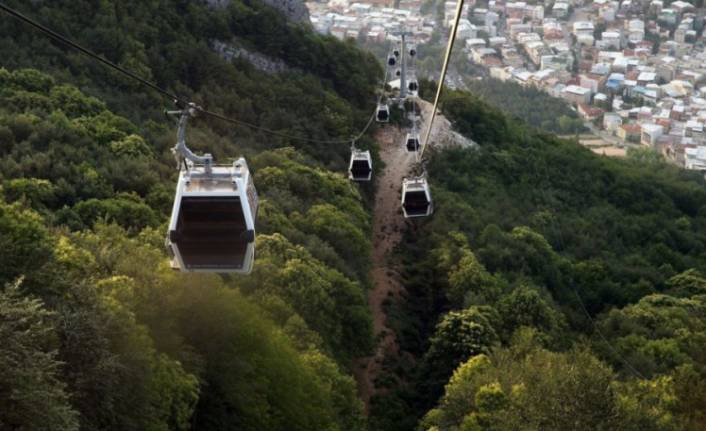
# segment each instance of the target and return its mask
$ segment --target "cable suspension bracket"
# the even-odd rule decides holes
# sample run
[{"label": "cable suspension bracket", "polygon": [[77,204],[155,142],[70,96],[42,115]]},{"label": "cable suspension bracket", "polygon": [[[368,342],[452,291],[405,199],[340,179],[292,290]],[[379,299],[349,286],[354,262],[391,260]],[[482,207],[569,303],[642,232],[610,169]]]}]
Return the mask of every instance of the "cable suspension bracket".
[{"label": "cable suspension bracket", "polygon": [[203,165],[206,173],[211,174],[213,163],[213,156],[208,153],[200,156],[191,151],[186,144],[186,128],[189,118],[196,116],[197,112],[202,109],[193,103],[189,103],[184,109],[164,112],[168,115],[179,116],[176,145],[171,149],[176,159],[178,170],[184,161],[188,170],[189,164],[194,164]]}]

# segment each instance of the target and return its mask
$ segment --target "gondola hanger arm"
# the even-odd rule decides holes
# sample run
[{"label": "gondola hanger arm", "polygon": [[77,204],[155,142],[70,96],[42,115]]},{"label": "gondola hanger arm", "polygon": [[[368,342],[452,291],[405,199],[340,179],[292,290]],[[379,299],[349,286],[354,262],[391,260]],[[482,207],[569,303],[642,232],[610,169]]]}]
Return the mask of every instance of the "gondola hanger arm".
[{"label": "gondola hanger arm", "polygon": [[185,159],[195,164],[204,165],[206,173],[210,173],[213,162],[213,158],[211,154],[207,153],[201,156],[195,154],[186,146],[186,127],[190,117],[195,117],[200,108],[193,103],[189,103],[188,106],[181,110],[169,111],[165,112],[169,115],[179,115],[177,137],[177,144],[171,149],[177,160],[178,166],[181,165],[181,160]]}]

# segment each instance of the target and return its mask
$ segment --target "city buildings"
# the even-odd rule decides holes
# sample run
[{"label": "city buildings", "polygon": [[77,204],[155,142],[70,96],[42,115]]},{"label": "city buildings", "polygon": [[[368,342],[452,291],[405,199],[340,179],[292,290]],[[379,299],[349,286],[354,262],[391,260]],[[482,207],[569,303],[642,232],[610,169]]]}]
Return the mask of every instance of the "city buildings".
[{"label": "city buildings", "polygon": [[[557,0],[531,4],[524,1],[491,0],[466,3],[457,35],[466,60],[487,69],[488,76],[538,88],[573,105],[582,118],[623,142],[653,147],[684,168],[706,170],[706,43],[703,36],[705,10],[680,0],[672,2],[665,9],[663,0],[597,0],[589,2],[578,0]],[[316,2],[308,3],[312,24],[318,31],[342,38],[354,38],[371,42],[385,42],[391,30],[403,27],[420,43],[428,42],[435,31],[445,34],[456,10],[456,1],[445,2],[442,9],[432,7],[422,12],[422,0],[400,0],[396,9],[390,1],[368,0],[353,3],[348,0],[331,0],[324,3]]]}]

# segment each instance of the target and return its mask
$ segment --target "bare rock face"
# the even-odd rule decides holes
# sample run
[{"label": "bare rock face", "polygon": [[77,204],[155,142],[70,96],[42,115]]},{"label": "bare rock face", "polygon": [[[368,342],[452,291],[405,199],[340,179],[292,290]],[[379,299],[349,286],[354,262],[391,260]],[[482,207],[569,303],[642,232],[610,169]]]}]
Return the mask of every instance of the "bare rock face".
[{"label": "bare rock face", "polygon": [[257,69],[268,74],[273,74],[286,72],[292,70],[286,63],[279,59],[273,58],[256,52],[252,52],[242,47],[220,41],[212,41],[211,46],[222,58],[228,61],[238,58],[245,60],[251,64]]},{"label": "bare rock face", "polygon": [[[286,16],[289,21],[296,23],[310,24],[310,20],[308,10],[306,6],[302,0],[262,0],[263,3],[272,7],[278,10]],[[208,4],[213,7],[226,7],[230,2],[230,0],[207,0]]]},{"label": "bare rock face", "polygon": [[310,20],[309,13],[307,8],[303,1],[299,0],[263,0],[264,3],[279,10],[292,22],[309,24]]}]

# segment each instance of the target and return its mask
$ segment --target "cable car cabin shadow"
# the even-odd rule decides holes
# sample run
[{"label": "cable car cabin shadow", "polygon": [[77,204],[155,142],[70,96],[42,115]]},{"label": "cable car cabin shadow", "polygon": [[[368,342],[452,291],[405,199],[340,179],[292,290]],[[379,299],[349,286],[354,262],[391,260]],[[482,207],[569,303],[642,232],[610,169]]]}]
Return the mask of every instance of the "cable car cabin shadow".
[{"label": "cable car cabin shadow", "polygon": [[408,133],[406,136],[406,148],[407,152],[415,152],[419,151],[420,146],[419,139],[418,135],[415,133]]},{"label": "cable car cabin shadow", "polygon": [[372,159],[369,151],[361,151],[353,148],[349,165],[349,180],[365,182],[372,180]]},{"label": "cable car cabin shadow", "polygon": [[210,173],[202,166],[180,171],[176,195],[168,232],[167,244],[172,256],[172,267],[181,271],[194,272],[230,272],[248,274],[252,270],[255,252],[255,223],[258,206],[258,197],[245,160],[241,158],[231,166],[213,166]]},{"label": "cable car cabin shadow", "polygon": [[416,179],[404,179],[402,190],[402,210],[405,218],[424,217],[433,214],[433,203],[430,192],[429,186],[425,178],[418,178]]}]

